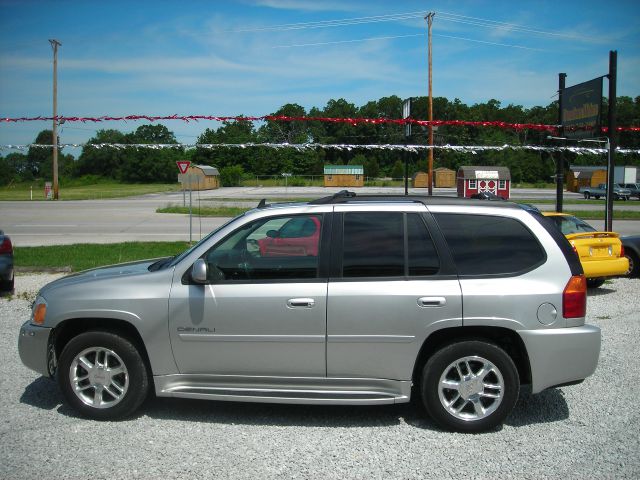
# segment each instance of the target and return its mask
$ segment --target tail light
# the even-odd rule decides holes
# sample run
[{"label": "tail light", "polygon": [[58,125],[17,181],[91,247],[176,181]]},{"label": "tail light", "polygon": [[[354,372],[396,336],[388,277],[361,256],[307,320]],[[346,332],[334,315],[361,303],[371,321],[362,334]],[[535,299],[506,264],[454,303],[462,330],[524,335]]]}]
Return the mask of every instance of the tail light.
[{"label": "tail light", "polygon": [[10,254],[13,252],[11,240],[7,237],[6,236],[0,245],[0,254]]},{"label": "tail light", "polygon": [[620,252],[620,256],[621,258],[625,256],[625,252],[624,247],[625,246],[621,245]]},{"label": "tail light", "polygon": [[563,318],[578,318],[586,316],[587,283],[584,275],[573,275],[567,284],[563,292]]}]

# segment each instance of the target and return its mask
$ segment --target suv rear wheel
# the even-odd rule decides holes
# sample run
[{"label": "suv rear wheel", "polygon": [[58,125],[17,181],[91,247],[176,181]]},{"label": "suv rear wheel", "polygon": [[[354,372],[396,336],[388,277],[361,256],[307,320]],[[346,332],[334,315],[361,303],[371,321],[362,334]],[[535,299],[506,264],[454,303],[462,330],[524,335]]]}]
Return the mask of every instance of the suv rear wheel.
[{"label": "suv rear wheel", "polygon": [[519,378],[517,368],[509,355],[496,345],[482,341],[462,341],[445,347],[438,351],[428,360],[423,369],[421,387],[422,399],[428,413],[438,425],[448,430],[463,432],[479,432],[492,429],[501,424],[513,409],[519,395]]},{"label": "suv rear wheel", "polygon": [[149,387],[148,373],[143,359],[134,344],[126,338],[109,332],[94,331],[81,334],[72,339],[65,347],[60,357],[58,369],[58,383],[68,403],[85,416],[100,420],[119,419],[130,415],[139,407],[146,397]]}]

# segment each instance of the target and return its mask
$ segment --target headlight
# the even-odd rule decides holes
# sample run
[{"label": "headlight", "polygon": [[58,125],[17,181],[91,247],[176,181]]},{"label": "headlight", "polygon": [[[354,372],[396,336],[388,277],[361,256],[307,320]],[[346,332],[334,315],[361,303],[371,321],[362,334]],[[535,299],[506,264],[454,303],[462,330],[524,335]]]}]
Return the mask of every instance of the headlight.
[{"label": "headlight", "polygon": [[47,304],[44,298],[38,297],[35,302],[33,307],[32,314],[32,323],[39,325],[43,325],[45,320]]}]

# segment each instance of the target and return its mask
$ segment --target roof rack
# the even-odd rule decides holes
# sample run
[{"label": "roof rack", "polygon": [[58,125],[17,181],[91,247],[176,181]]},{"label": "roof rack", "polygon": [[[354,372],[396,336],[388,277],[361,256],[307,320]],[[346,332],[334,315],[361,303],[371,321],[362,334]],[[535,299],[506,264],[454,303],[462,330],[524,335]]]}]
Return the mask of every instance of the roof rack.
[{"label": "roof rack", "polygon": [[400,202],[421,203],[427,205],[449,205],[453,204],[474,206],[487,206],[503,208],[518,208],[517,205],[511,202],[488,202],[475,199],[464,198],[451,196],[402,195],[396,195],[374,194],[357,196],[355,192],[343,190],[333,195],[308,202],[313,205],[349,203],[354,202]]},{"label": "roof rack", "polygon": [[341,200],[343,200],[356,197],[356,193],[346,190],[342,190],[332,195],[315,200],[309,202],[309,204],[323,204],[340,203]]}]

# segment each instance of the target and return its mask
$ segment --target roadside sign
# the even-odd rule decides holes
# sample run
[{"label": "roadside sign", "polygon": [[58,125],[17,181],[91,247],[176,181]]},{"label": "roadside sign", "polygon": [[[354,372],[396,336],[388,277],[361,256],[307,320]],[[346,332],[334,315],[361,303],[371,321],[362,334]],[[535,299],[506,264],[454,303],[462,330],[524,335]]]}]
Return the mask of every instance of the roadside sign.
[{"label": "roadside sign", "polygon": [[185,174],[192,163],[189,161],[177,161],[176,163],[181,174]]}]

